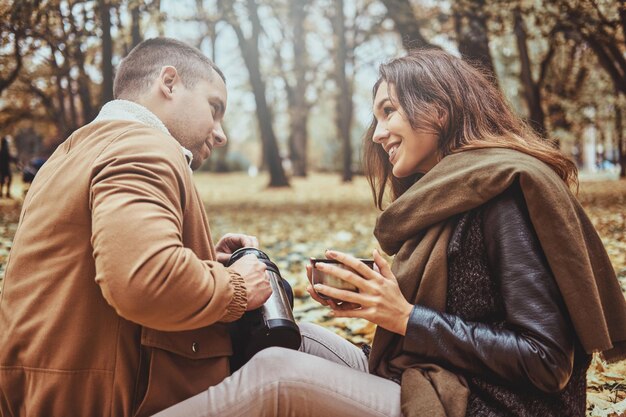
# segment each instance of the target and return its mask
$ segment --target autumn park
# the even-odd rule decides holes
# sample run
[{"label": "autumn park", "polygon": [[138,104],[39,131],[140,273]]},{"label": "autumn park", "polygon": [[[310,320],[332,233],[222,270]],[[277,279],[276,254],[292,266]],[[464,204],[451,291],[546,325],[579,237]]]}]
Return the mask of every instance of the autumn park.
[{"label": "autumn park", "polygon": [[[578,185],[570,187],[599,234],[623,293],[626,297],[626,5],[623,0],[155,0],[0,0],[0,120],[2,187],[0,191],[0,292],[24,202],[51,154],[74,132],[95,120],[103,106],[114,99],[113,81],[121,60],[140,42],[155,37],[172,37],[198,48],[223,71],[228,97],[222,128],[229,142],[210,151],[212,155],[193,172],[193,181],[204,204],[214,241],[231,232],[258,236],[259,247],[271,258],[293,289],[295,320],[320,324],[360,347],[372,343],[376,325],[364,319],[336,317],[310,296],[305,268],[311,257],[323,257],[326,249],[335,249],[362,258],[372,258],[372,251],[381,247],[373,232],[382,211],[377,208],[366,175],[365,142],[372,119],[372,89],[379,76],[379,65],[415,49],[443,50],[481,70],[535,135],[561,152],[577,166]],[[587,417],[626,417],[626,360],[609,364],[596,353],[587,372]],[[383,208],[390,204],[393,196],[386,192]],[[392,264],[394,256],[384,256]]]}]

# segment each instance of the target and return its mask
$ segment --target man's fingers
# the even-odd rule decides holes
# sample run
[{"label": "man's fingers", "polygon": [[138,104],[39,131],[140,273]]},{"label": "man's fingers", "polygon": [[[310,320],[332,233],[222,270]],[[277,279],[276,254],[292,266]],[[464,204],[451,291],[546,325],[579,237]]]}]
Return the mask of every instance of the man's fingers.
[{"label": "man's fingers", "polygon": [[218,252],[217,255],[217,261],[223,264],[227,263],[230,260],[231,254],[224,253],[222,252]]},{"label": "man's fingers", "polygon": [[259,248],[259,242],[257,238],[258,237],[252,236],[248,236],[249,240],[250,238],[250,243],[247,245],[254,248]]},{"label": "man's fingers", "polygon": [[237,246],[242,247],[249,247],[258,248],[259,244],[258,240],[255,236],[247,235],[238,235],[237,237],[238,239]]}]

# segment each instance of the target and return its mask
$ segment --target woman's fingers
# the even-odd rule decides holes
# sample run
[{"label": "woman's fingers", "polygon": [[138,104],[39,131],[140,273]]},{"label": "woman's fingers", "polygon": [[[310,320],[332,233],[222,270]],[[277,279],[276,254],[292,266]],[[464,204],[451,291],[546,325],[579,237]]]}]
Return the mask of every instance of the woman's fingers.
[{"label": "woman's fingers", "polygon": [[376,277],[375,272],[363,262],[353,256],[339,251],[327,250],[325,254],[330,259],[334,259],[351,268],[357,273],[361,276],[366,279],[372,279]]},{"label": "woman's fingers", "polygon": [[329,297],[333,298],[333,299],[360,305],[363,305],[365,301],[365,297],[363,295],[356,292],[345,290],[340,289],[321,284],[317,284],[313,287],[315,291]]},{"label": "woman's fingers", "polygon": [[318,262],[314,267],[325,274],[338,278],[356,287],[360,290],[365,291],[369,289],[369,281],[351,271],[335,265],[327,263]]},{"label": "woman's fingers", "polygon": [[366,308],[362,308],[358,309],[339,309],[337,310],[333,309],[330,314],[334,317],[351,318],[359,318],[369,320],[370,314],[370,310]]},{"label": "woman's fingers", "polygon": [[306,289],[307,291],[314,300],[323,305],[328,306],[329,304],[327,300],[321,298],[315,291],[311,285],[308,285]]},{"label": "woman's fingers", "polygon": [[307,264],[305,268],[306,268],[306,274],[309,282],[312,286],[312,266],[311,264]]},{"label": "woman's fingers", "polygon": [[380,254],[377,249],[374,249],[373,254],[373,258],[375,263],[379,270],[381,275],[386,278],[395,280],[395,277],[392,272],[389,264]]}]

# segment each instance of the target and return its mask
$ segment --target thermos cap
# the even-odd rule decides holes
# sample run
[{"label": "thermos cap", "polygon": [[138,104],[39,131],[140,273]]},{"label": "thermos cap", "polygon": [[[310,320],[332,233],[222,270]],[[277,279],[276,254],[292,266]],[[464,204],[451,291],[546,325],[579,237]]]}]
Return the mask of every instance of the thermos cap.
[{"label": "thermos cap", "polygon": [[237,249],[231,256],[229,260],[226,265],[227,267],[232,265],[236,261],[249,254],[255,255],[261,262],[265,264],[270,271],[280,275],[278,267],[270,260],[269,256],[259,249],[251,247],[242,247],[244,248]]}]

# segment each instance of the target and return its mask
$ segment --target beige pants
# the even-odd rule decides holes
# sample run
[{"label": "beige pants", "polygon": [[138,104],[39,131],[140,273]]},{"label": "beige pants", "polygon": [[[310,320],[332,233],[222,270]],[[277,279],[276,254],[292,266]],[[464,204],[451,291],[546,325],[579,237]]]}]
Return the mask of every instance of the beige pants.
[{"label": "beige pants", "polygon": [[158,417],[205,417],[209,416],[232,417],[336,417],[390,416],[401,417],[400,404],[400,386],[393,382],[367,373],[367,359],[361,350],[334,333],[319,326],[307,323],[299,323],[302,336],[301,352],[275,347],[261,351],[239,370],[219,384],[189,399],[158,413]]}]

